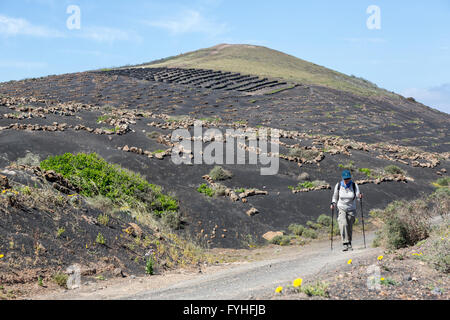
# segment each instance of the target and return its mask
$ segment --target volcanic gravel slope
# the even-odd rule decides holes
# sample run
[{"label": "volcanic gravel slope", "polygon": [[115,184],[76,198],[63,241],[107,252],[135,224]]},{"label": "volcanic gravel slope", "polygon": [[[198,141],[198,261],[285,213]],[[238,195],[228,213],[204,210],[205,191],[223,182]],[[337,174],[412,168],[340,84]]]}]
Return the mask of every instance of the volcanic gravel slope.
[{"label": "volcanic gravel slope", "polygon": [[[297,175],[306,171],[313,180],[322,180],[331,187],[338,181],[341,169],[339,165],[354,161],[356,180],[365,180],[360,187],[365,196],[365,213],[374,208],[381,208],[393,200],[416,198],[435,189],[430,183],[448,172],[450,149],[449,132],[450,116],[415,102],[399,97],[367,98],[323,87],[299,84],[286,90],[249,95],[243,91],[207,88],[189,82],[191,75],[182,81],[162,82],[132,68],[99,72],[86,72],[8,82],[0,85],[0,169],[30,152],[42,159],[67,152],[95,152],[108,161],[140,173],[151,182],[161,186],[180,201],[180,211],[185,222],[185,229],[194,239],[214,247],[246,247],[249,241],[263,241],[261,236],[268,231],[287,230],[288,224],[315,220],[321,213],[329,214],[330,189],[292,191],[287,187],[298,185]],[[206,127],[224,129],[232,127],[240,129],[266,127],[281,129],[280,166],[278,174],[271,176],[260,175],[260,165],[222,165],[233,173],[233,177],[222,182],[227,188],[266,191],[256,195],[240,196],[234,202],[230,196],[208,197],[196,190],[201,183],[210,183],[202,177],[212,169],[214,165],[175,165],[170,159],[170,133],[177,128],[192,128],[193,119],[204,119]],[[406,172],[404,176],[387,177],[384,181],[366,178],[357,168],[381,169],[393,163]],[[296,144],[300,148],[312,150],[317,154],[313,159],[303,159],[288,155]],[[259,212],[251,216],[245,213],[255,207]],[[99,117],[107,115],[108,120],[98,123]]]}]

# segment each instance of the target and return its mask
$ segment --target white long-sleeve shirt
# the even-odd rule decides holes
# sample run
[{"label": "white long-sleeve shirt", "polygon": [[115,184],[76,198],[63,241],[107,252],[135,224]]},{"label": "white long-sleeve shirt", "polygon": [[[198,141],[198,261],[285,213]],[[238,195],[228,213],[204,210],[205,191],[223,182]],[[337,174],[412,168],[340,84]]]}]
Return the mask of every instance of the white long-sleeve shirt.
[{"label": "white long-sleeve shirt", "polygon": [[337,204],[338,209],[345,211],[356,211],[356,199],[359,197],[360,193],[358,185],[355,182],[356,196],[351,184],[349,188],[341,186],[339,189],[340,182],[335,185],[334,193],[332,198],[332,202]]}]

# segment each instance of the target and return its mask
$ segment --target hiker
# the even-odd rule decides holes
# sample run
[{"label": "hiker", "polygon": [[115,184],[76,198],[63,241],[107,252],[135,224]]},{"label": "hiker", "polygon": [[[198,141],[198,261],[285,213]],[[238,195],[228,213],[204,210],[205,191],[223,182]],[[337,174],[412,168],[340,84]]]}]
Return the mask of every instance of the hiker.
[{"label": "hiker", "polygon": [[351,242],[352,240],[352,228],[355,221],[356,209],[356,198],[362,198],[362,194],[360,193],[358,185],[351,180],[351,173],[348,169],[342,172],[342,180],[336,184],[330,208],[333,209],[337,206],[338,210],[338,217],[337,219],[344,248],[343,251],[353,250]]}]

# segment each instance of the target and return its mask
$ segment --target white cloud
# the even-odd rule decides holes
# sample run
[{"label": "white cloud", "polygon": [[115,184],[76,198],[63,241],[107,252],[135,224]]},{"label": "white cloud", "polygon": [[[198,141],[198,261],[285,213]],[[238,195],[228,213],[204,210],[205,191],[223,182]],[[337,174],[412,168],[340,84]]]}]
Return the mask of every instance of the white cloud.
[{"label": "white cloud", "polygon": [[173,35],[178,35],[188,33],[202,33],[211,36],[216,36],[225,33],[227,30],[227,25],[224,23],[218,23],[214,21],[203,16],[199,11],[193,10],[185,10],[176,16],[164,20],[154,21],[144,21],[144,23],[150,26],[162,28],[167,30]]},{"label": "white cloud", "polygon": [[36,37],[55,38],[65,38],[70,36],[74,36],[99,42],[107,42],[111,43],[115,41],[132,41],[139,42],[143,39],[137,34],[114,28],[97,26],[87,27],[82,26],[80,31],[64,33],[57,30],[33,24],[22,18],[14,18],[3,15],[0,15],[0,35],[7,36],[7,37],[12,36],[24,35]]},{"label": "white cloud", "polygon": [[418,101],[428,106],[432,107],[450,114],[450,83],[446,83],[439,86],[428,88],[411,88],[403,90],[401,94],[406,97],[413,97]]},{"label": "white cloud", "polygon": [[0,35],[9,36],[25,35],[29,36],[42,37],[52,38],[57,37],[64,37],[63,33],[59,32],[59,31],[42,26],[34,25],[22,18],[14,18],[3,15],[0,15]]}]

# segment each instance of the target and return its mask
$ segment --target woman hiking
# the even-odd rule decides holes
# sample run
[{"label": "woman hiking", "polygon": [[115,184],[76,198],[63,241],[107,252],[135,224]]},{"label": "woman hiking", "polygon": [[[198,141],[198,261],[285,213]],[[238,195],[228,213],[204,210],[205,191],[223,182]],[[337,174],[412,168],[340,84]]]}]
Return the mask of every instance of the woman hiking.
[{"label": "woman hiking", "polygon": [[355,221],[356,211],[356,198],[362,198],[362,194],[360,193],[358,185],[351,180],[351,172],[345,169],[342,173],[342,180],[336,184],[330,208],[333,209],[337,206],[338,210],[338,217],[337,219],[344,248],[343,251],[353,250],[351,242],[352,240],[352,228]]}]

